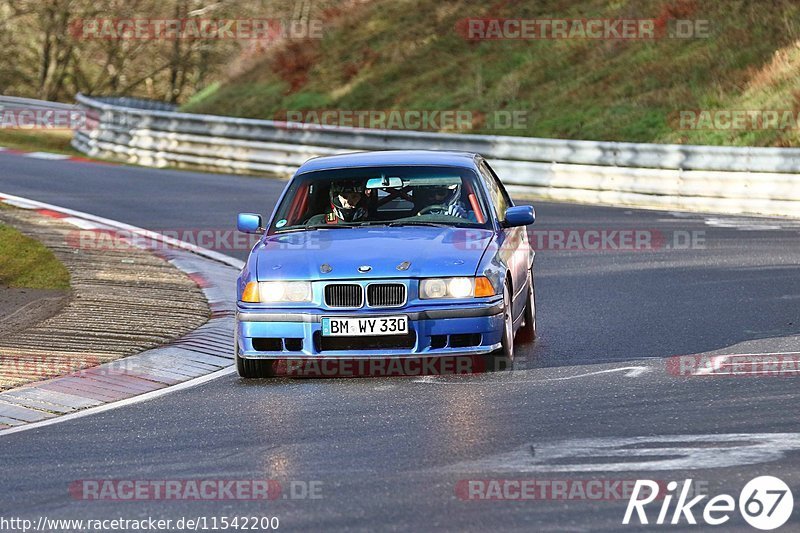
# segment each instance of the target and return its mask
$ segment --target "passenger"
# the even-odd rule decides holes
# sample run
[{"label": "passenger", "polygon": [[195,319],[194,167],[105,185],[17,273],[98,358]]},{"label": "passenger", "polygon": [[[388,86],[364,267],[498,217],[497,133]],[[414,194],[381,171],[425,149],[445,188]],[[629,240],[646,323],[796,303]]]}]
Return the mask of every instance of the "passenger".
[{"label": "passenger", "polygon": [[313,217],[308,221],[308,225],[349,223],[365,221],[369,214],[364,182],[356,180],[341,180],[332,182],[329,193],[330,203],[330,211]]}]

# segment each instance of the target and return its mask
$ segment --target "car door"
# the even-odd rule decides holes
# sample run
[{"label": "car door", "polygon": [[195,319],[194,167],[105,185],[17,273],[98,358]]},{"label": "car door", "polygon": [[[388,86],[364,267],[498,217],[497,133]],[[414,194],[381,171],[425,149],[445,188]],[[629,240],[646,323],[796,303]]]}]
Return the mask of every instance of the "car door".
[{"label": "car door", "polygon": [[[514,292],[512,309],[515,318],[522,313],[526,304],[527,288],[527,272],[530,260],[529,255],[528,237],[526,227],[515,227],[509,228],[501,227],[501,256],[505,261],[511,274]],[[487,186],[497,218],[502,223],[505,219],[505,213],[508,208],[514,205],[504,186],[493,170],[485,160],[480,160],[480,172]]]}]

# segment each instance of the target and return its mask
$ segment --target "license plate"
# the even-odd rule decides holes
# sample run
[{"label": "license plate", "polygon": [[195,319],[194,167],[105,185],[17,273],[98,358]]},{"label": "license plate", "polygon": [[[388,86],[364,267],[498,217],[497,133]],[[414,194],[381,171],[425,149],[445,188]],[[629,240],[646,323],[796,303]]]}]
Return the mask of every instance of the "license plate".
[{"label": "license plate", "polygon": [[407,316],[392,316],[388,317],[354,318],[322,318],[322,336],[370,336],[393,335],[403,335],[408,333],[408,320]]}]

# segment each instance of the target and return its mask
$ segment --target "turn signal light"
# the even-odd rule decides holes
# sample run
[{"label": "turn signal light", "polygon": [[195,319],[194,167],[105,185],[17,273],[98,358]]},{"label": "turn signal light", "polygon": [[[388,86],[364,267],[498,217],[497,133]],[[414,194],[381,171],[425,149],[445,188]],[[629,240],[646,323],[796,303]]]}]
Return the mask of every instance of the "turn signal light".
[{"label": "turn signal light", "polygon": [[483,297],[494,296],[495,294],[494,288],[488,278],[484,277],[477,277],[475,280],[475,288],[474,297]]},{"label": "turn signal light", "polygon": [[259,289],[258,282],[252,281],[246,285],[244,290],[242,294],[242,301],[250,303],[260,303]]}]

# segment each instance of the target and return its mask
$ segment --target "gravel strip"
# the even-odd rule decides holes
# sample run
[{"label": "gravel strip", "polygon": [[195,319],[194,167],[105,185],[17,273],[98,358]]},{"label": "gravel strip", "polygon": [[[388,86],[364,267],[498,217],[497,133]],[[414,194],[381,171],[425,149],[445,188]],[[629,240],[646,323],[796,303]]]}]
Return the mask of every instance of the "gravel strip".
[{"label": "gravel strip", "polygon": [[115,248],[107,247],[93,248],[79,246],[81,230],[66,221],[31,210],[5,209],[0,212],[0,221],[41,242],[51,250],[70,272],[72,292],[69,302],[60,313],[28,328],[0,338],[0,390],[65,374],[138,353],[173,341],[203,325],[210,319],[211,312],[203,292],[191,278],[164,259],[145,250],[132,247]]}]

